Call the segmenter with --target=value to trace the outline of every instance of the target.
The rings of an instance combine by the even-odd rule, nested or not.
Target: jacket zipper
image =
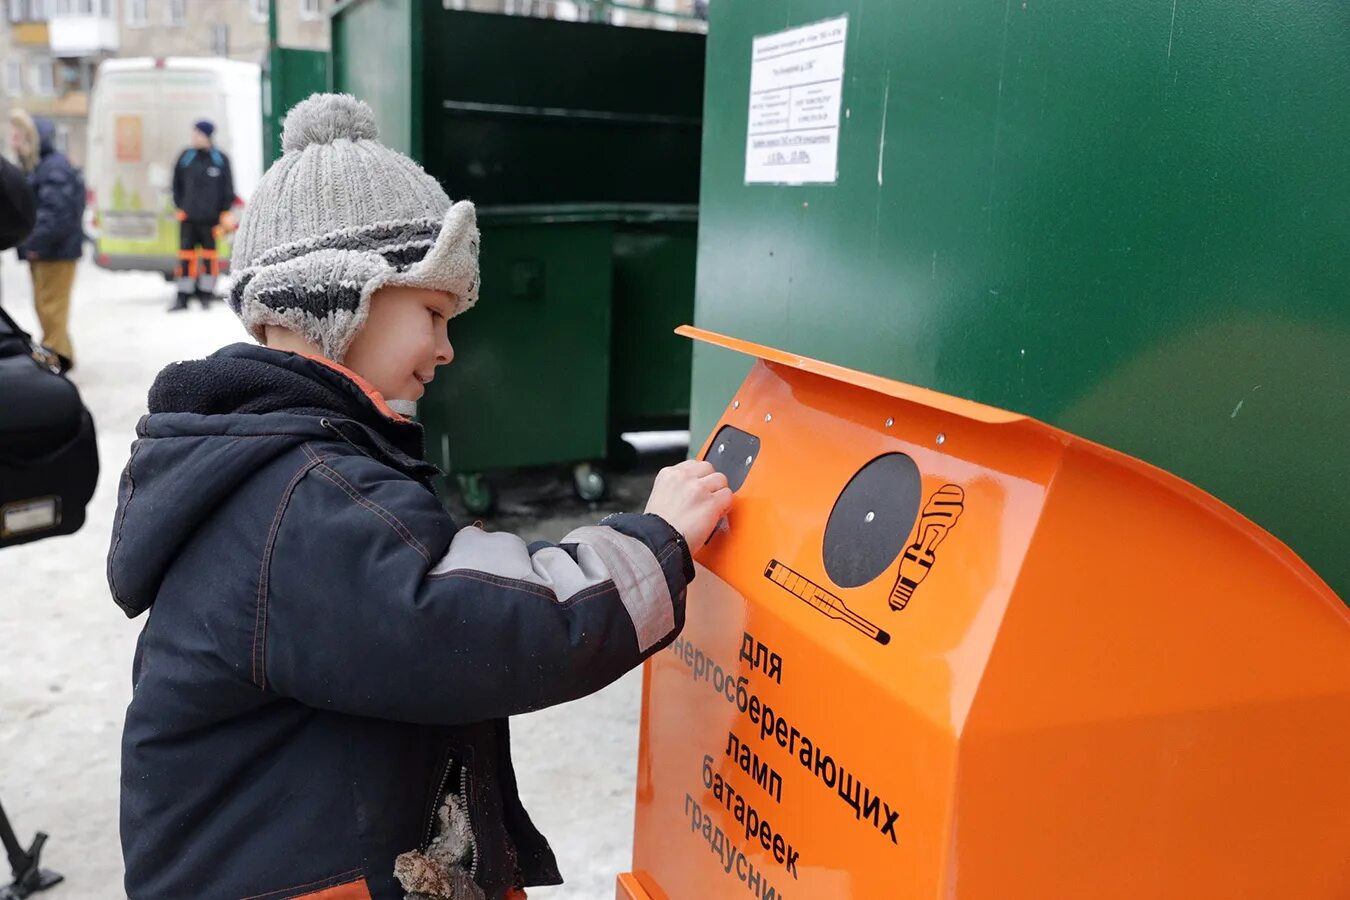
[[[438,816],[439,810],[446,793],[451,772],[455,762],[453,754],[447,750],[447,759],[436,791],[433,795],[430,811],[426,824],[420,850],[424,853],[429,849]]]
[[[458,782],[456,794],[461,803],[461,808],[468,819],[471,856],[469,874],[472,879],[477,880],[479,865],[479,849],[476,835],[474,831],[468,795],[469,766],[460,761],[450,752],[433,800],[432,809],[425,828],[421,851],[425,853],[430,847],[441,807],[447,797],[452,769],[458,764]]]
[[[461,763],[460,772],[460,780],[458,795],[468,823],[468,829],[471,853],[471,861],[469,871],[470,878],[477,882],[479,863],[479,851],[477,837],[474,831],[468,795],[468,782],[469,770],[468,766]]]

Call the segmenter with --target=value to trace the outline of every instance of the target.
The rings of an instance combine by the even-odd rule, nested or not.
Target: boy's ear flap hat
[[[473,203],[463,201],[452,204],[439,183],[408,157],[379,143],[374,113],[367,104],[345,94],[316,94],[296,105],[284,118],[283,154],[264,175],[244,211],[233,245],[231,270],[235,281],[228,302],[255,340],[264,342],[266,325],[283,326],[317,345],[325,357],[340,362],[367,318],[371,296],[381,287],[399,285],[449,292],[455,300],[454,315],[464,311],[477,301],[479,236]]]

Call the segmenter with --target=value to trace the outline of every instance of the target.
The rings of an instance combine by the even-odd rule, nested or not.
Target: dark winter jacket
[[[55,126],[49,119],[34,118],[39,140],[39,160],[36,167],[29,175],[29,183],[36,198],[37,212],[35,225],[26,242],[17,249],[22,257],[35,252],[42,261],[79,259],[83,243],[83,214],[85,206],[85,186],[81,175],[64,154],[54,148]]]
[[[235,195],[229,158],[219,149],[202,150],[188,149],[181,154],[174,171],[172,186],[173,201],[176,208],[185,212],[189,222],[212,225],[218,222],[221,214],[231,208]]]
[[[692,564],[682,539],[658,517],[623,514],[571,534],[555,545],[455,526],[431,491],[420,426],[392,416],[350,376],[305,357],[239,343],[202,360],[169,366],[157,379],[121,484],[107,571],[114,600],[132,618],[149,610],[133,663],[134,693],[124,729],[121,832],[130,898],[292,898],[346,885],[341,897],[403,898],[392,872],[397,854],[427,846],[434,811],[447,791],[458,791],[470,811],[475,848],[471,873],[491,898],[513,887],[560,882],[553,854],[519,802],[505,717],[582,697],[614,680],[671,641],[681,627]]]
[[[36,208],[34,195],[22,170],[0,156],[0,250],[10,249],[27,237],[35,224]]]

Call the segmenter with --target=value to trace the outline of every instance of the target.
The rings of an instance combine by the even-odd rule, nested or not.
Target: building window
[[[166,7],[166,23],[172,27],[176,27],[184,25],[186,17],[186,0],[167,0]]]
[[[227,57],[229,53],[229,27],[224,24],[211,24],[210,29],[210,43],[211,53],[216,56]]]
[[[139,28],[146,26],[148,19],[147,0],[125,0],[125,22],[128,27]]]
[[[41,96],[54,96],[56,92],[55,73],[53,63],[48,59],[43,59],[31,63],[29,69],[29,81],[33,94]]]
[[[250,13],[254,20],[261,23],[268,22],[269,7],[268,0],[249,0],[249,7]]]
[[[301,19],[312,20],[322,17],[321,0],[299,0],[299,11]]]
[[[8,0],[7,5],[8,20],[13,22],[47,21],[50,13],[49,0]]]
[[[21,62],[16,60],[8,60],[5,64],[5,89],[7,94],[12,97],[20,97],[23,92],[23,66]]]

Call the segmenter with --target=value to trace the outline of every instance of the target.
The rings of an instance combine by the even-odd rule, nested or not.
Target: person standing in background
[[[10,115],[11,145],[28,177],[29,185],[36,199],[36,222],[26,242],[18,247],[19,257],[29,262],[36,310],[43,332],[42,343],[60,355],[67,370],[74,365],[73,345],[69,333],[69,311],[71,294],[84,239],[82,219],[85,205],[85,187],[80,173],[55,146],[55,125],[48,119],[31,117],[22,110],[13,110]]]
[[[180,249],[177,273],[178,295],[170,312],[185,310],[193,296],[197,297],[205,309],[214,298],[215,282],[219,272],[219,260],[216,243],[216,228],[232,226],[230,211],[235,197],[229,157],[213,145],[214,124],[204,120],[195,123],[191,137],[191,146],[181,154],[175,167],[172,186],[174,203],[180,225]]]

